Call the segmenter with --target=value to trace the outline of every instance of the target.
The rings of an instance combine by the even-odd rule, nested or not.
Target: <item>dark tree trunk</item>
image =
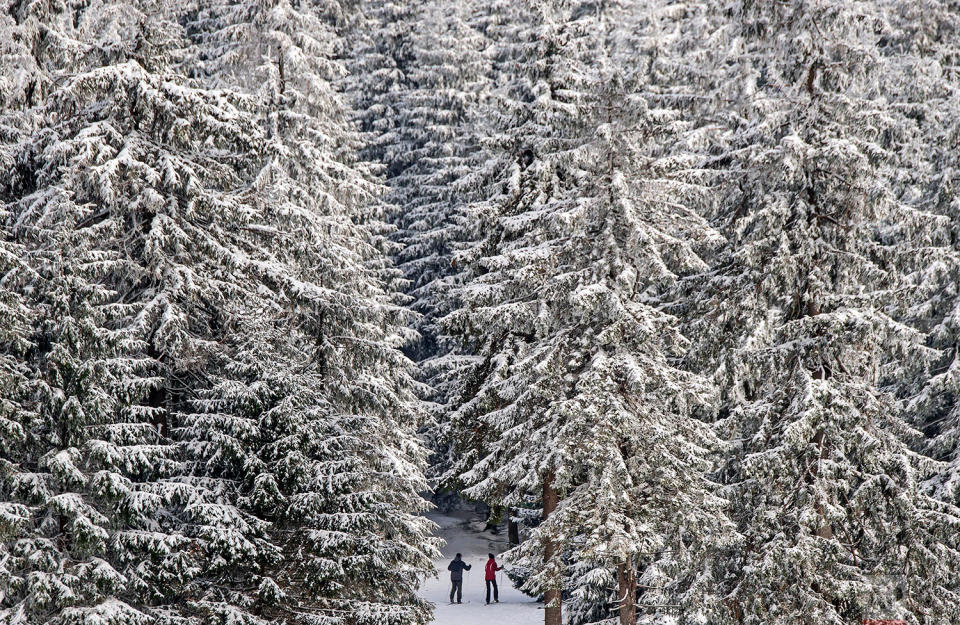
[[[823,525],[816,530],[817,536],[826,539],[832,539],[833,535],[832,524],[826,520],[826,511],[823,505],[819,503],[814,506],[823,521]],[[819,456],[818,463],[811,466],[809,471],[815,479],[819,471],[819,460],[823,459],[825,455],[825,438],[824,431],[820,428],[812,440],[812,442],[819,447]]]
[[[635,568],[631,562],[617,564],[617,568],[619,603],[619,621],[620,625],[635,625],[636,621],[636,593],[637,587],[636,572]]]
[[[151,389],[147,399],[147,405],[153,408],[158,408],[151,420],[153,425],[156,427],[160,437],[165,440],[169,438],[169,425],[168,414],[166,407],[168,398],[166,388],[162,386]]]
[[[507,509],[508,538],[510,545],[519,545],[520,542],[519,537],[519,527],[512,517],[512,509]]]
[[[504,506],[491,506],[490,509],[485,528],[486,531],[490,531],[495,534],[499,534],[499,527],[502,522],[505,511]]]
[[[544,594],[545,605],[545,625],[562,625],[561,579],[554,579],[550,584],[550,588]],[[543,512],[544,521],[556,510],[558,503],[558,495],[553,485],[555,476],[551,470],[544,477],[542,498]],[[556,555],[557,547],[556,542],[547,537],[544,547],[544,565],[549,566]]]

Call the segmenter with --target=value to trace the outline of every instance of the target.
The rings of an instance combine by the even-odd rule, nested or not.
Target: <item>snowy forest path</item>
[[[543,623],[543,612],[539,609],[541,605],[515,588],[504,570],[498,574],[500,604],[485,605],[484,566],[491,551],[498,556],[510,547],[506,541],[492,534],[471,529],[468,513],[458,511],[447,514],[432,513],[428,516],[439,525],[438,535],[446,541],[442,551],[442,558],[435,563],[440,577],[426,579],[420,590],[419,595],[435,605],[433,625],[530,625]],[[450,580],[447,566],[457,552],[463,553],[463,560],[473,568],[464,573],[463,594],[463,604],[449,605]]]

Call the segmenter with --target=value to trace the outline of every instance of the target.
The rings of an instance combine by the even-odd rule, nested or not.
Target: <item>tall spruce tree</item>
[[[710,385],[676,366],[686,346],[675,319],[659,310],[656,302],[678,275],[704,269],[695,247],[716,235],[682,203],[697,194],[679,175],[682,160],[661,157],[678,127],[674,112],[648,107],[628,66],[619,63],[629,7],[532,3],[501,35],[499,55],[522,68],[512,80],[505,83],[488,121],[503,140],[496,158],[505,172],[489,201],[474,210],[487,213],[488,233],[472,253],[472,277],[459,292],[465,306],[448,317],[484,360],[468,388],[472,392],[455,416],[462,461],[458,474],[469,496],[518,507],[539,496],[544,518],[513,557],[533,572],[523,588],[546,597],[548,623],[558,622],[565,557],[612,569],[618,588],[603,600],[602,616],[618,609],[623,623],[636,620],[637,572],[654,591],[645,596],[679,598],[706,559],[707,536],[723,527],[722,503],[706,479],[709,450],[719,443],[707,425],[691,417],[710,405]],[[690,596],[691,607],[704,598]]]
[[[905,422],[895,394],[900,381],[913,379],[936,354],[924,346],[924,335],[892,316],[908,307],[912,292],[904,270],[908,256],[939,244],[938,221],[906,204],[896,192],[894,144],[888,140],[902,130],[900,113],[885,98],[889,68],[877,45],[887,33],[887,19],[879,4],[823,2],[789,4],[740,3],[711,9],[720,19],[701,16],[698,25],[720,24],[709,36],[715,43],[703,91],[731,101],[708,121],[720,126],[707,166],[719,171],[723,195],[704,212],[730,240],[705,273],[691,280],[685,298],[696,362],[715,372],[721,387],[728,434],[735,446],[723,472],[742,542],[731,553],[725,575],[727,618],[738,623],[784,623],[806,620],[836,624],[869,617],[903,618],[910,622],[945,622],[956,618],[956,509],[932,499],[923,490],[922,481],[939,467],[912,450],[919,437]]]
[[[469,5],[431,1],[416,5],[416,13],[404,16],[407,33],[402,41],[406,58],[403,84],[396,86],[388,113],[394,119],[370,126],[370,142],[383,148],[377,151],[386,176],[388,219],[396,226],[394,260],[404,275],[410,308],[420,315],[415,324],[420,338],[406,350],[420,365],[420,378],[429,386],[425,397],[431,401],[432,417],[423,427],[423,436],[435,455],[433,474],[440,474],[447,468],[441,447],[445,439],[446,413],[463,373],[473,362],[469,354],[456,354],[453,342],[438,323],[438,318],[453,308],[453,287],[461,272],[452,255],[467,235],[461,209],[476,195],[473,180],[477,153],[471,117],[487,82],[486,67],[482,54],[485,40],[471,27]],[[371,72],[356,78],[365,94],[377,93],[380,72]],[[391,32],[399,28],[395,21],[378,26]],[[373,102],[367,116],[382,111]],[[397,38],[384,35],[378,39],[398,42]]]
[[[960,28],[960,12],[951,4],[933,0],[913,5],[894,3],[888,5],[890,27],[878,44],[891,66],[890,78],[887,82],[889,97],[903,116],[911,120],[910,131],[897,136],[901,166],[895,189],[904,202],[940,217],[946,223],[939,233],[944,247],[931,247],[906,262],[910,280],[921,295],[906,312],[905,318],[927,332],[929,345],[942,351],[922,377],[902,381],[908,401],[908,414],[913,423],[926,434],[925,452],[948,463],[929,484],[937,495],[953,503],[960,503],[960,445],[960,408],[956,402],[960,392],[960,364],[957,360],[960,315],[957,286],[960,275],[960,251],[957,226],[959,212],[957,143],[960,138],[960,125],[957,121],[960,104],[960,75],[956,69],[960,51],[957,45],[957,33]]]
[[[442,331],[436,327],[436,319],[445,309],[445,302],[449,297],[449,283],[458,272],[452,254],[463,235],[458,222],[459,210],[470,198],[469,178],[475,165],[476,149],[471,117],[486,84],[486,67],[481,55],[485,41],[470,25],[465,7],[442,2],[428,2],[418,16],[421,26],[410,44],[412,60],[407,74],[409,85],[402,94],[394,153],[408,162],[384,164],[394,175],[388,176],[389,202],[394,208],[393,222],[398,226],[396,260],[410,283],[411,308],[423,316],[420,325],[422,339],[416,355],[422,359],[445,353],[449,349],[438,336]]]
[[[215,342],[209,332],[200,338],[211,315],[194,314],[228,291],[222,269],[233,261],[230,236],[206,227],[225,214],[236,214],[234,150],[256,135],[237,100],[193,88],[166,71],[179,29],[167,21],[146,19],[160,12],[155,5],[110,2],[55,5],[27,3],[12,6],[17,40],[24,41],[41,73],[26,89],[44,91],[43,98],[10,99],[22,109],[3,113],[27,116],[32,133],[5,137],[4,156],[15,173],[3,183],[6,237],[21,245],[31,276],[20,284],[33,309],[27,349],[19,354],[30,379],[32,406],[20,413],[23,441],[10,440],[10,474],[4,478],[4,497],[25,513],[4,543],[11,569],[4,607],[15,621],[144,623],[202,616],[204,603],[231,602],[215,589],[234,561],[257,550],[255,531],[221,511],[216,494],[186,477],[191,473],[176,442],[175,400]]]
[[[421,419],[411,364],[399,351],[412,337],[407,316],[394,299],[399,276],[384,259],[383,225],[374,213],[380,192],[368,164],[356,159],[363,140],[352,128],[349,109],[337,86],[346,73],[336,56],[340,49],[338,34],[329,20],[330,6],[274,2],[207,5],[189,18],[202,80],[251,94],[266,134],[265,159],[255,179],[255,201],[274,216],[277,240],[273,258],[294,272],[288,278],[265,266],[269,281],[276,281],[284,296],[272,313],[266,307],[245,337],[232,346],[239,360],[203,399],[200,423],[228,412],[242,416],[248,443],[231,445],[255,449],[249,460],[234,465],[227,475],[243,484],[240,504],[271,524],[270,537],[283,556],[270,564],[264,588],[275,593],[269,610],[279,617],[311,621],[319,615],[334,622],[395,623],[424,622],[429,607],[414,595],[436,552],[430,524],[420,515],[428,506],[418,493],[425,491],[423,450],[414,436]],[[262,327],[265,346],[248,339],[260,335]],[[215,444],[206,455],[220,454]]]
[[[360,0],[347,19],[351,40],[347,51],[350,71],[347,87],[352,99],[360,129],[366,136],[361,155],[365,160],[381,165],[386,179],[391,178],[416,161],[416,157],[408,152],[403,136],[407,131],[402,121],[405,111],[404,96],[412,87],[410,72],[415,68],[414,43],[426,3],[424,0]]]

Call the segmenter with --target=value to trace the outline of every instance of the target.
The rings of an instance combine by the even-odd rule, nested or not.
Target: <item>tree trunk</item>
[[[505,511],[504,506],[491,506],[489,514],[486,522],[485,531],[489,531],[494,534],[499,534],[499,527],[502,522]]]
[[[509,543],[512,545],[519,545],[520,542],[519,537],[519,526],[512,518],[512,509],[508,509],[507,512],[508,536]]]
[[[619,563],[617,567],[619,606],[619,625],[635,625],[636,621],[636,592],[637,586],[636,571],[632,561],[625,563]]]
[[[550,583],[550,588],[544,593],[545,607],[545,625],[562,625],[561,580],[558,574]],[[558,495],[553,485],[555,474],[551,471],[544,476],[542,500],[543,510],[542,518],[546,520],[556,509],[558,504]],[[544,566],[551,566],[557,550],[557,545],[552,539],[547,538],[544,547]]]
[[[826,512],[824,506],[818,503],[815,507],[820,517],[825,523],[816,530],[816,535],[825,539],[833,539],[832,525],[826,519]],[[825,453],[824,449],[825,443],[824,441],[825,437],[824,432],[821,428],[816,434],[812,440],[814,444],[818,445],[820,449],[818,461],[823,459]],[[819,464],[814,464],[810,470],[814,478],[818,476]]]
[[[69,547],[70,543],[69,540],[67,524],[67,517],[62,513],[57,515],[58,517],[58,525],[59,533],[57,537],[58,539],[60,549],[66,551]]]
[[[166,409],[167,403],[167,392],[165,387],[161,386],[151,389],[147,399],[147,404],[153,408],[157,408],[151,420],[152,424],[156,427],[160,437],[164,440],[169,439],[169,421],[168,413]]]

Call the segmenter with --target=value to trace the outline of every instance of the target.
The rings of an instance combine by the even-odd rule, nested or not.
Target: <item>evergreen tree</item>
[[[380,164],[386,178],[391,178],[416,161],[416,157],[408,152],[409,147],[404,140],[406,129],[402,121],[405,111],[404,95],[414,86],[409,73],[414,70],[415,59],[413,47],[424,13],[425,0],[361,0],[349,15],[349,31],[352,38],[348,49],[350,74],[347,88],[352,97],[360,130],[366,135],[361,154],[364,160]]]
[[[910,449],[919,436],[906,425],[894,393],[901,381],[914,379],[935,354],[924,346],[923,335],[890,316],[909,307],[905,258],[938,243],[937,221],[905,204],[896,193],[896,161],[886,137],[902,130],[898,112],[883,99],[888,67],[877,47],[886,30],[885,14],[875,3],[814,2],[787,5],[747,3],[712,10],[731,19],[717,31],[708,91],[731,99],[710,165],[720,172],[724,195],[705,212],[730,241],[711,262],[712,269],[690,281],[684,316],[690,320],[694,360],[715,373],[723,391],[725,425],[735,447],[723,471],[742,543],[732,551],[726,573],[728,617],[740,623],[787,623],[802,619],[831,624],[872,617],[906,618],[909,622],[941,622],[956,619],[956,510],[926,496],[921,482],[938,467]]]
[[[386,164],[388,171],[397,171],[385,181],[390,189],[389,202],[396,212],[394,219],[398,229],[396,239],[400,247],[395,257],[410,284],[408,291],[413,298],[411,308],[423,316],[418,328],[422,336],[416,355],[423,359],[445,354],[448,350],[435,319],[445,311],[451,281],[458,272],[452,254],[463,234],[458,223],[459,210],[470,198],[468,179],[476,162],[471,115],[486,81],[481,54],[485,42],[466,21],[465,8],[442,2],[426,3],[420,18],[421,28],[411,44],[413,60],[408,74],[410,86],[402,93],[395,153],[408,162]]]
[[[202,58],[201,79],[253,95],[266,135],[265,160],[255,178],[256,203],[273,216],[277,237],[274,260],[292,272],[288,277],[266,266],[266,278],[284,293],[274,307],[264,306],[233,347],[239,361],[225,370],[216,386],[203,398],[196,428],[198,434],[210,420],[238,417],[243,426],[227,449],[255,449],[223,474],[243,484],[240,505],[271,524],[270,535],[283,556],[270,564],[263,588],[273,593],[270,610],[279,617],[310,621],[319,615],[337,622],[388,623],[424,622],[429,607],[414,594],[436,553],[430,523],[420,516],[427,504],[418,493],[425,491],[423,450],[414,436],[421,419],[411,364],[399,350],[412,338],[407,315],[394,300],[398,277],[384,259],[383,224],[371,213],[381,193],[368,165],[356,158],[362,139],[351,127],[349,110],[335,82],[346,73],[336,58],[338,36],[320,7],[279,2],[213,5],[192,16],[190,29],[197,44],[191,54]],[[204,455],[213,458],[222,454],[220,442],[214,441]],[[262,337],[262,346],[248,337]]]
[[[710,389],[701,379],[676,368],[687,341],[676,331],[677,320],[658,310],[657,300],[679,275],[704,268],[694,247],[714,234],[679,201],[695,195],[678,174],[681,160],[660,157],[677,129],[676,116],[667,110],[649,109],[628,69],[618,63],[625,6],[567,8],[542,4],[530,5],[526,24],[508,33],[500,55],[520,60],[524,73],[505,85],[496,108],[512,114],[493,121],[508,124],[499,160],[506,178],[489,203],[476,208],[492,213],[487,236],[476,249],[471,280],[460,290],[466,307],[449,316],[483,359],[472,393],[455,416],[463,452],[459,474],[469,496],[517,507],[539,490],[545,517],[514,557],[533,572],[524,587],[557,607],[546,621],[559,620],[559,588],[563,573],[563,552],[576,561],[613,568],[619,591],[604,610],[620,609],[622,623],[636,620],[637,569],[663,596],[680,597],[705,559],[706,536],[723,526],[722,505],[705,478],[709,450],[718,443],[708,427],[691,416],[710,405]]]
[[[407,67],[403,88],[393,97],[391,130],[381,134],[373,127],[371,142],[382,147],[380,154],[386,177],[387,193],[384,200],[391,212],[389,219],[396,226],[394,259],[407,282],[405,290],[411,299],[409,307],[420,315],[414,326],[420,337],[406,351],[420,363],[420,378],[429,386],[426,396],[433,408],[431,418],[424,426],[422,435],[435,453],[433,473],[442,473],[447,467],[441,447],[445,438],[447,407],[457,393],[458,381],[473,362],[469,354],[455,354],[454,342],[438,324],[438,318],[453,308],[453,287],[461,272],[452,255],[466,235],[462,209],[475,194],[471,179],[477,164],[471,116],[486,82],[484,59],[481,55],[485,41],[470,27],[468,8],[450,2],[424,2],[406,24],[416,23],[406,37]],[[365,81],[376,80],[378,72],[365,75]],[[397,28],[394,23],[382,26],[389,30]]]
[[[890,67],[886,88],[901,115],[909,120],[908,131],[896,135],[899,166],[894,188],[903,202],[940,218],[939,229],[930,231],[939,235],[938,246],[929,246],[923,254],[902,259],[906,272],[919,294],[903,314],[905,319],[926,332],[928,345],[940,350],[940,355],[921,376],[901,381],[908,402],[908,414],[913,423],[926,434],[925,452],[948,463],[930,483],[937,495],[955,503],[960,502],[958,459],[958,441],[960,414],[956,401],[960,379],[957,358],[959,319],[957,284],[960,274],[957,222],[959,208],[956,146],[960,131],[957,115],[960,95],[960,78],[955,69],[960,50],[956,45],[960,14],[951,4],[933,0],[915,5],[888,3],[890,27],[877,44]]]
[[[35,276],[25,288],[36,308],[30,348],[23,358],[36,388],[34,419],[22,427],[30,434],[15,463],[24,478],[4,482],[5,496],[36,511],[7,544],[17,557],[17,579],[3,603],[24,622],[87,622],[91,617],[118,623],[177,621],[239,611],[245,620],[255,620],[229,586],[264,559],[270,548],[262,541],[263,525],[224,501],[227,495],[194,471],[184,428],[191,395],[205,385],[205,367],[215,362],[220,340],[244,296],[264,296],[253,257],[263,248],[257,227],[262,220],[243,199],[242,187],[260,136],[243,99],[194,87],[169,72],[171,53],[178,48],[179,28],[160,19],[158,6],[114,3],[60,7],[22,19],[21,36],[68,44],[66,51],[38,44],[36,62],[49,75],[50,92],[28,113],[35,133],[4,145],[17,174],[4,184],[8,233],[22,245]]]

